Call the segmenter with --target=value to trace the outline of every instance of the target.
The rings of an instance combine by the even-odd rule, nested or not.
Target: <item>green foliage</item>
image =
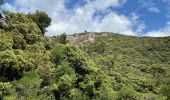
[[[44,38],[44,43],[46,50],[51,50],[54,46],[55,43],[53,43],[52,39],[51,39],[47,37]]]
[[[153,94],[154,93],[142,93],[144,94],[140,94],[140,97],[139,95],[138,99],[143,100],[167,100],[166,97],[161,96]]]
[[[41,31],[41,32],[44,36],[45,31],[46,32],[45,28],[49,26],[51,22],[51,18],[44,12],[40,11],[37,10],[36,12],[32,14],[30,13],[26,16],[29,16],[27,17],[33,20],[38,26]]]
[[[14,41],[13,45],[13,49],[25,49],[26,47],[26,42],[23,35],[18,35],[20,34],[17,35],[16,33],[13,37],[13,43]]]
[[[145,93],[152,93],[157,95],[161,95],[160,90],[160,86],[161,88],[163,83],[166,88],[167,88],[163,81],[159,81],[162,79],[167,80],[168,79],[167,74],[167,70],[170,69],[169,66],[170,62],[170,56],[167,56],[170,54],[169,47],[170,47],[169,43],[169,39],[170,37],[160,38],[153,38],[143,37],[139,38],[139,37],[126,36],[110,33],[96,33],[95,36],[95,41],[92,43],[88,43],[84,44],[82,50],[86,51],[93,60],[97,66],[101,68],[110,78],[114,79],[115,80],[110,80],[111,83],[113,88],[119,92],[123,85],[128,86],[133,86],[135,91]]]
[[[63,97],[63,94],[65,96],[64,97],[71,98],[71,93],[70,93],[72,89],[77,88],[84,94],[88,96],[86,97],[93,98],[97,98],[100,92],[101,91],[103,90],[105,86],[102,84],[105,84],[104,80],[105,74],[101,72],[101,70],[95,66],[95,65],[90,59],[87,54],[75,47],[66,45],[56,45],[52,52],[53,60],[56,64],[57,65],[55,74],[57,81],[57,90],[55,95],[58,97]],[[108,86],[107,84],[106,89],[107,91]],[[111,90],[113,91],[112,88]],[[64,94],[62,93],[66,93]],[[106,79],[107,81],[107,78]],[[61,84],[63,85],[60,85]]]
[[[7,32],[9,33],[6,33],[2,30],[0,30],[0,51],[7,50],[8,49],[12,49],[13,42],[11,36],[10,37],[11,33]]]
[[[116,100],[116,92],[114,92],[110,87],[109,89],[106,85],[106,87],[102,87],[104,88],[100,91],[98,98],[97,96],[96,100]]]
[[[38,98],[38,93],[40,88],[41,82],[42,81],[38,75],[35,71],[30,71],[32,72],[28,72],[24,74],[23,78],[20,79],[20,80],[12,82],[14,87],[16,88],[16,93],[17,91],[18,98],[27,100],[29,99],[33,100],[37,100]]]
[[[169,89],[170,85],[170,70],[168,70],[168,74],[164,77],[162,81],[163,81],[163,84],[161,88],[161,93],[167,97],[167,100],[170,99],[170,87]]]
[[[166,65],[160,64],[153,64],[150,68],[149,70],[152,74],[156,76],[165,75],[166,73]]]
[[[37,25],[31,20],[26,17],[27,16],[21,13],[17,13],[5,12],[4,13],[6,17],[6,21],[7,25],[4,25],[2,28],[3,30],[8,31],[15,33],[14,35],[13,33],[13,39],[15,43],[14,44],[14,48],[16,45],[16,48],[18,48],[17,46],[19,46],[20,48],[21,44],[24,48],[25,42],[26,41],[27,44],[31,44],[35,43],[38,39],[38,37],[42,34],[40,34],[41,32]],[[25,40],[23,40],[24,37]],[[20,39],[18,40],[15,39]]]
[[[59,42],[63,44],[67,44],[68,42],[66,39],[67,36],[66,33],[64,33],[60,35],[60,37]]]
[[[50,100],[54,98],[52,85],[53,79],[54,64],[51,63],[50,58],[51,60],[49,52],[46,51],[45,46],[45,37],[44,37],[40,34],[41,32],[37,25],[31,20],[27,18],[27,16],[23,14],[19,13],[4,12],[6,16],[6,20],[7,24],[2,26],[0,30],[0,82],[9,82],[10,87],[5,84],[6,83],[1,84],[2,87],[4,92],[0,92],[2,93],[0,98],[6,99],[9,100],[14,100],[17,98],[15,97],[22,99],[20,100],[31,99],[35,99],[35,100],[39,99],[43,99],[45,98]],[[9,91],[11,88],[12,93]]]
[[[105,49],[105,43],[103,42],[100,43],[99,41],[99,43],[95,43],[91,44],[92,45],[88,47],[89,52],[87,53],[91,53],[93,52],[100,53],[98,54],[104,53]]]
[[[66,34],[62,34],[61,36],[47,37],[43,36],[46,27],[50,26],[51,19],[43,12],[37,11],[36,13],[27,15],[20,13],[13,13],[5,11],[4,13],[6,17],[6,24],[2,24],[0,27],[0,99],[5,100],[57,100],[166,100],[170,100],[169,91],[170,77],[169,73],[170,67],[170,49],[170,37],[158,38],[138,37],[126,36],[110,33],[95,33],[95,41],[91,43],[87,42],[81,45],[81,49],[77,46],[67,43]],[[73,36],[87,35],[88,32]]]
[[[27,44],[35,44],[39,39],[39,35],[31,34],[29,34],[25,37]]]
[[[1,100],[5,98],[10,97],[14,99],[16,99],[16,96],[15,89],[13,88],[11,83],[4,83],[0,82],[0,98]]]
[[[22,76],[23,71],[28,71],[32,69],[33,67],[32,62],[27,59],[26,55],[22,54],[24,53],[20,51],[15,51],[15,52],[11,50],[8,50],[0,52],[0,62],[1,60],[0,67],[0,71],[1,75],[0,73],[1,78],[5,78],[4,82],[5,81],[9,80],[10,81],[12,80],[21,78]],[[9,74],[10,72],[10,76]],[[3,81],[2,79],[1,81]]]
[[[72,88],[74,83],[76,82],[77,78],[76,79],[76,74],[72,68],[70,66],[69,68],[68,62],[63,62],[59,65],[58,65],[55,71],[55,79],[57,86],[56,93],[55,91],[56,95],[64,96],[68,96],[71,94],[69,94]]]
[[[118,92],[117,96],[117,100],[138,100],[138,96],[137,92],[130,88],[124,87]]]

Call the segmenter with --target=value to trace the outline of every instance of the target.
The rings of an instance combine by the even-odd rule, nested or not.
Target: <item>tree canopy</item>
[[[46,31],[46,28],[50,25],[51,21],[51,19],[45,12],[41,11],[38,11],[38,10],[34,13],[30,13],[26,16],[29,16],[27,17],[33,20],[38,26],[41,31],[42,34],[44,35]]]

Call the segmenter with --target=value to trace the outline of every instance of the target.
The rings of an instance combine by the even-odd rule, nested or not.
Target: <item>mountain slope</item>
[[[114,85],[114,89],[116,90],[120,90],[122,86],[126,85],[127,86],[133,86],[136,91],[144,93],[152,93],[159,94],[161,86],[162,86],[162,78],[166,76],[169,72],[170,68],[170,37],[157,38],[145,37],[141,37],[127,36],[110,33],[96,33],[95,41],[91,43],[90,42],[86,44],[81,48],[88,53],[94,61],[96,65],[102,69],[105,73],[111,77],[112,77],[115,82]]]
[[[5,24],[0,23],[0,99],[11,100],[71,100],[123,100],[162,100],[169,99],[169,85],[170,79],[169,75],[170,65],[170,37],[160,38],[137,37],[120,35],[111,33],[82,33],[69,36],[64,35],[52,37],[43,36],[37,24],[25,14],[19,13],[3,12],[6,15]]]

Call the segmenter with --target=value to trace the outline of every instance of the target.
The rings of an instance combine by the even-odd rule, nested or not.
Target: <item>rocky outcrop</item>
[[[0,23],[1,25],[4,24],[2,25],[6,24],[5,20],[5,16],[1,11],[0,14]]]
[[[69,43],[71,44],[78,45],[82,45],[82,44],[90,42],[94,42],[95,40],[95,33],[94,33],[88,32],[90,33],[84,33],[71,35],[67,35],[67,38],[66,38]]]

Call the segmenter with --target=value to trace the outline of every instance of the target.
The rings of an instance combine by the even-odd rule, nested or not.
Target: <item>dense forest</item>
[[[39,11],[27,14],[4,11],[3,13],[5,17],[2,17],[0,23],[0,100],[170,100],[170,37],[155,38],[151,37],[142,37],[128,36],[112,33],[95,33],[94,41],[81,44],[77,43],[77,45],[68,42],[66,33],[61,35],[52,37],[44,36],[46,30],[44,29],[50,25],[51,19],[46,13]],[[91,33],[85,32],[77,35],[86,35]]]

